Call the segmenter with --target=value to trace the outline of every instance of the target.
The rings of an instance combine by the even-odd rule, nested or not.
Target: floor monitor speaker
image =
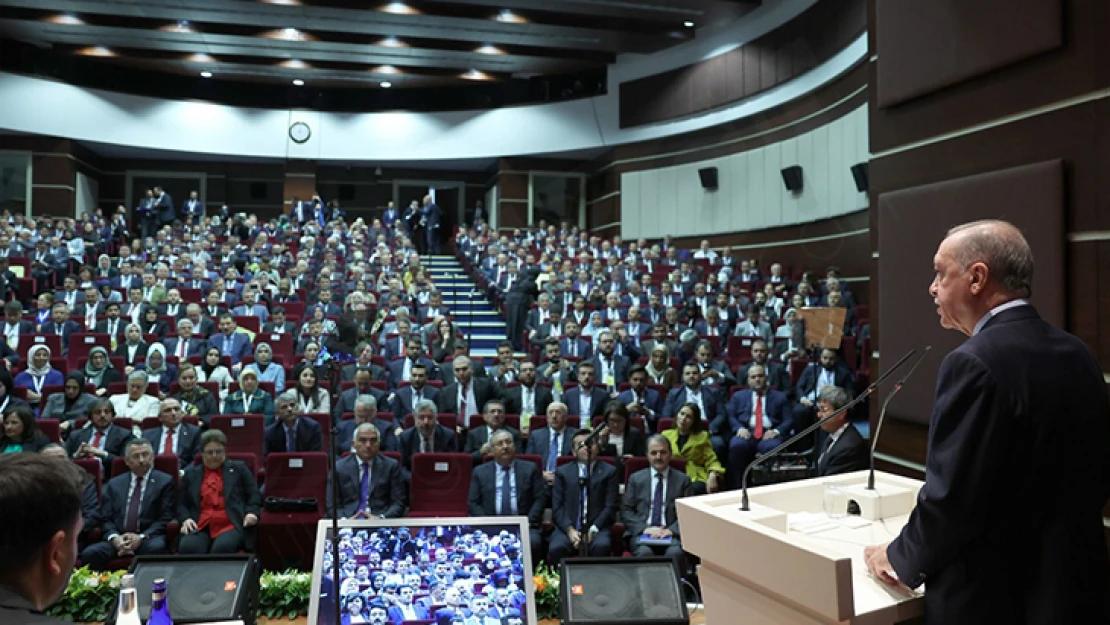
[[[206,623],[228,621],[241,621],[246,625],[254,625],[260,572],[254,555],[140,556],[135,558],[129,570],[135,577],[140,618],[144,623],[149,619],[151,603],[151,590],[153,579],[160,578],[166,579],[169,610],[175,624]],[[115,606],[114,604],[106,623],[115,623]]]
[[[675,561],[668,557],[649,558],[569,558],[562,560],[560,583],[562,625],[627,625],[631,623],[657,625],[689,625],[689,618]]]

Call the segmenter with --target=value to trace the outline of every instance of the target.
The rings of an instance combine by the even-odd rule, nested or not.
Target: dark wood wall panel
[[[627,128],[683,117],[727,105],[760,93],[799,76],[831,57],[866,30],[866,0],[821,0],[804,13],[780,28],[740,47],[708,60],[620,84],[620,127]]]
[[[878,49],[883,60],[879,68],[876,96],[880,107],[888,107],[1002,68],[1017,62],[1057,48],[1062,44],[1062,0],[935,0],[907,3],[895,0],[877,2]]]
[[[1107,61],[1106,33],[1110,31],[1110,4],[1104,0],[1024,0],[1017,2],[991,0],[988,4],[1004,6],[1000,11],[1017,13],[1018,6],[1029,2],[1046,7],[1036,11],[1052,10],[1050,5],[1062,5],[1062,46],[901,104],[887,107],[878,106],[878,94],[884,87],[879,76],[874,82],[871,133],[872,152],[877,153],[902,145],[1089,93],[1110,85],[1110,65]],[[965,46],[994,45],[946,25],[921,32],[935,37],[923,41],[922,62],[932,62],[940,45],[960,43]],[[912,17],[919,11],[933,11],[937,4],[956,6],[957,0],[939,2],[901,2],[897,0],[871,0],[888,19],[906,20],[893,12],[905,12]],[[879,37],[873,49],[883,73],[912,74],[912,67],[887,66],[893,41]],[[982,2],[962,2],[960,10],[980,11]],[[1024,29],[1013,38],[1026,36]],[[966,42],[956,38],[957,33],[966,38]],[[884,28],[879,18],[877,31]]]

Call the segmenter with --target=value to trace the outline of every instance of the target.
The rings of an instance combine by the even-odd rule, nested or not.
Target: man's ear
[[[47,558],[47,563],[48,571],[51,576],[56,576],[61,574],[69,566],[67,554],[65,548],[65,544],[67,537],[65,530],[58,530],[50,539],[44,547]]]
[[[990,276],[990,269],[984,262],[975,262],[970,265],[968,269],[970,283],[969,287],[973,295],[978,295],[982,293],[986,286]]]

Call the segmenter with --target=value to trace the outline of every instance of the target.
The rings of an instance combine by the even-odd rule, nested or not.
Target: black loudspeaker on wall
[[[689,625],[689,618],[674,559],[665,557],[650,558],[570,558],[562,560],[560,583],[562,625],[612,625],[634,623],[644,623],[652,625]]]
[[[204,623],[241,620],[245,625],[254,625],[258,594],[259,567],[253,555],[207,555],[203,556],[140,556],[135,558],[129,570],[135,577],[140,618],[144,623],[149,619],[151,603],[151,590],[153,579],[160,578],[166,579],[169,610],[175,624]],[[109,625],[115,622],[117,605],[113,605],[106,621]]]
[[[698,172],[701,184],[706,190],[718,190],[718,169],[715,167],[700,168]]]
[[[851,166],[851,171],[857,190],[862,193],[869,191],[868,164],[869,163],[863,162]]]
[[[801,166],[796,165],[781,169],[781,172],[786,189],[793,193],[800,193],[803,189],[803,170]]]

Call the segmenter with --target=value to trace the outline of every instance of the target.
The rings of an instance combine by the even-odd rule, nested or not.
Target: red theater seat
[[[468,516],[468,496],[473,464],[472,455],[464,453],[428,453],[413,455],[412,462],[409,517],[422,517]]]

